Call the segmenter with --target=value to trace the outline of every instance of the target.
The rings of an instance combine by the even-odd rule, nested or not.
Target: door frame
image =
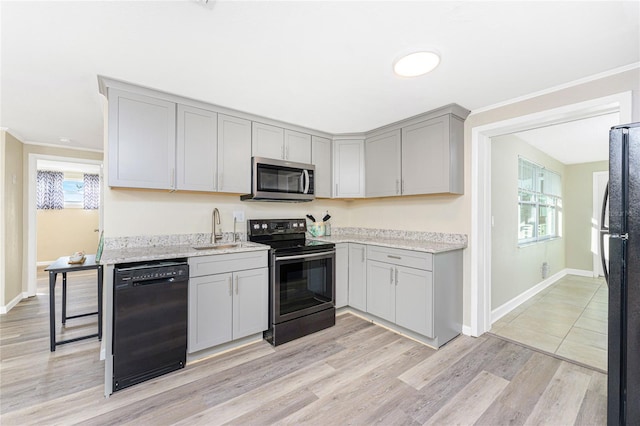
[[[621,124],[632,122],[632,91],[627,91],[578,103],[551,109],[471,128],[471,204],[471,242],[469,246],[471,262],[470,289],[470,335],[479,336],[490,330],[492,322],[491,307],[491,183],[491,138],[503,135],[590,117],[610,113],[619,112]]]
[[[37,164],[38,160],[44,160],[85,164],[100,165],[100,188],[101,194],[99,208],[99,233],[103,228],[103,218],[104,210],[103,205],[104,195],[104,166],[102,160],[94,160],[72,157],[68,157],[30,153],[28,156],[28,174],[27,197],[27,243],[26,247],[27,291],[25,297],[35,296],[37,291],[37,214],[36,203],[37,181]]]

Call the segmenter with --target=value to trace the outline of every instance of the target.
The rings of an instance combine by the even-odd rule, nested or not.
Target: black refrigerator
[[[609,290],[608,347],[608,405],[607,409],[608,425],[631,425],[640,423],[640,123],[612,127],[610,131],[609,150],[609,182],[603,205],[601,223],[606,224],[608,219],[608,227],[603,225],[601,243],[604,239],[604,234],[609,234],[608,243],[609,249],[608,262],[602,259]],[[607,194],[608,196],[608,218],[607,216]]]

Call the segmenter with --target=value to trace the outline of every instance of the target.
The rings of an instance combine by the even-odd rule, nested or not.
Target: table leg
[[[63,290],[62,297],[62,324],[64,325],[66,324],[67,314],[66,308],[67,294],[67,273],[63,271],[62,276],[62,292]]]
[[[101,340],[102,338],[102,323],[103,319],[102,315],[103,295],[103,266],[99,264],[97,272],[98,274],[97,280],[98,278],[98,339]]]
[[[51,352],[55,351],[56,346],[55,331],[55,292],[56,273],[50,270],[49,276],[50,312],[50,350]]]

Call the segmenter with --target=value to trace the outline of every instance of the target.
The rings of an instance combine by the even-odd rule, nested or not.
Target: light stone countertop
[[[355,234],[346,234],[342,235],[317,237],[309,237],[309,239],[337,243],[356,243],[417,251],[426,252],[434,254],[444,252],[463,249],[467,247],[466,243],[454,243],[440,242],[425,240],[411,240],[395,238],[387,238],[366,236]]]
[[[100,260],[100,264],[111,264],[158,260],[177,258],[185,258],[209,255],[226,254],[265,250],[269,250],[270,246],[249,242],[244,241],[237,243],[233,247],[217,249],[207,249],[195,250],[194,246],[204,245],[202,244],[164,245],[157,246],[131,247],[105,249]],[[224,246],[234,243],[226,242],[217,243],[218,246]]]
[[[211,234],[194,234],[163,235],[120,237],[105,239],[105,246],[100,263],[104,265],[111,264],[193,257],[220,254],[227,254],[271,249],[268,245],[246,242],[246,235],[241,235],[240,242],[233,243],[233,233],[224,233],[223,240],[216,244],[222,246],[233,244],[235,247],[214,249],[197,250],[193,247],[210,245]],[[432,253],[438,253],[467,248],[467,236],[463,234],[405,231],[382,229],[358,228],[334,228],[333,236],[314,237],[307,234],[307,239],[340,243],[357,243]]]

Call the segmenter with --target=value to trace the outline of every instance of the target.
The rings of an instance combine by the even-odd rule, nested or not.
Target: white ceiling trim
[[[27,145],[31,145],[42,146],[60,149],[66,149],[82,151],[95,152],[102,153],[105,151],[102,149],[95,149],[83,147],[70,146],[59,144],[46,143],[29,141],[22,141],[23,144]],[[18,137],[10,132],[14,137]]]
[[[632,70],[640,68],[640,62],[636,62],[625,66],[616,68],[611,70],[596,74],[566,83],[535,92],[508,100],[472,110],[470,116],[503,107],[548,94],[587,83]]]

